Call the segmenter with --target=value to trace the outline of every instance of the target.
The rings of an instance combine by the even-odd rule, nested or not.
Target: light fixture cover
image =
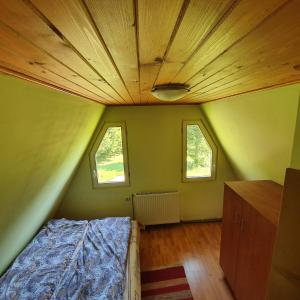
[[[184,97],[189,91],[188,86],[183,84],[168,84],[164,85],[160,85],[156,86],[152,89],[152,95],[158,99],[164,101],[175,101]]]

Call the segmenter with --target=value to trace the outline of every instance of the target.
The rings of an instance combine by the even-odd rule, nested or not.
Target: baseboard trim
[[[150,228],[157,228],[169,226],[174,226],[182,224],[197,223],[218,223],[222,222],[222,218],[212,218],[210,219],[206,219],[188,220],[180,220],[180,222],[176,223],[157,224],[149,225],[143,225],[139,228],[142,230],[146,230]]]
[[[184,223],[209,223],[218,222],[222,222],[222,218],[213,218],[209,219],[204,219],[188,220],[182,220],[179,222]]]

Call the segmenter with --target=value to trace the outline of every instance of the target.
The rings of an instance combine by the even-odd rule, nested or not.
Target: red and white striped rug
[[[147,300],[158,300],[162,299],[167,300],[193,300],[193,299],[183,266],[176,266],[163,269],[147,271],[141,273],[142,293],[142,299]]]

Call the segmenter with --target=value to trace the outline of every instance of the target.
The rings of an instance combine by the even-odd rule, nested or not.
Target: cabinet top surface
[[[281,206],[282,196],[283,187],[275,182],[267,180],[261,180],[257,181],[232,181],[224,183],[233,190],[237,194],[241,197],[259,212],[263,216],[272,223],[277,226],[278,225]]]

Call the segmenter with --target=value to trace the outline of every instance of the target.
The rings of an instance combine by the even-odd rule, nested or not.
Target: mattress
[[[130,218],[108,218],[101,220],[84,221],[58,220],[51,220],[37,235],[16,259],[12,265],[0,279],[0,299],[101,299],[122,300],[126,294],[127,299],[140,299],[139,276],[138,233],[136,222],[130,223]]]

